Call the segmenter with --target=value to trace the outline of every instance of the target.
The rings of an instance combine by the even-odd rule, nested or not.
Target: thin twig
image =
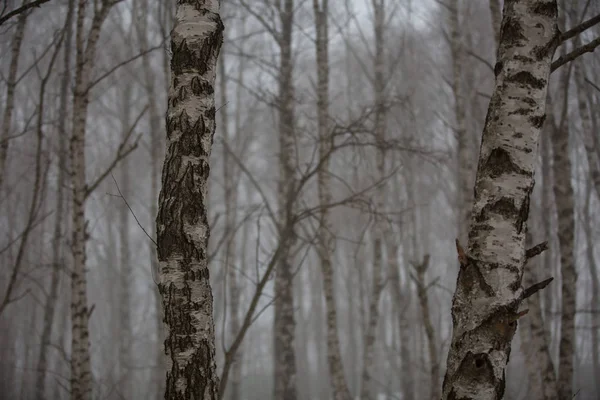
[[[557,69],[569,62],[574,60],[580,56],[588,52],[593,52],[596,48],[596,47],[600,46],[600,38],[596,38],[596,39],[590,42],[585,45],[581,46],[570,52],[560,57],[551,64],[551,72],[553,72]]]
[[[10,12],[5,15],[0,17],[0,26],[10,19],[30,9],[35,7],[39,7],[40,5],[49,1],[51,0],[35,0],[20,7]]]
[[[527,250],[526,249],[525,257],[526,255],[526,260],[528,260],[540,254],[546,250],[548,249],[548,243],[549,242],[545,241]]]
[[[585,21],[573,28],[563,33],[560,38],[560,41],[563,42],[572,38],[578,35],[584,31],[592,27],[600,22],[600,14]]]
[[[540,282],[535,284],[524,290],[522,296],[522,300],[526,299],[530,297],[534,294],[548,286],[550,282],[552,282],[554,278],[552,277]]]
[[[119,196],[124,202],[126,206],[127,206],[135,220],[138,225],[146,235],[154,244],[154,245],[158,246],[157,242],[150,236],[146,230],[141,224],[131,207],[124,196],[123,195],[117,182],[112,172],[110,174],[117,189]]]

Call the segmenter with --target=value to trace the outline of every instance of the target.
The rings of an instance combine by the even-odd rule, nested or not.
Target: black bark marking
[[[526,195],[524,200],[521,205],[515,224],[517,231],[520,234],[523,230],[523,228],[527,221],[529,212],[530,202],[530,196],[531,188]]]
[[[539,116],[533,116],[529,118],[529,121],[534,127],[539,129],[542,128],[546,118],[546,114]]]
[[[493,149],[482,167],[482,173],[487,175],[492,178],[495,178],[504,174],[512,173],[519,174],[527,173],[513,162],[509,153],[501,147],[497,147]]]
[[[518,83],[524,86],[531,87],[540,90],[544,88],[547,83],[545,79],[539,79],[534,77],[530,72],[526,71],[521,71],[509,76],[505,79],[509,82],[513,82]]]
[[[496,78],[501,72],[503,68],[503,63],[500,61],[499,61],[495,64],[494,69],[494,73]]]
[[[534,14],[540,15],[552,18],[554,18],[558,15],[557,2],[555,1],[539,1],[531,6],[530,11]]]
[[[532,111],[526,108],[520,108],[514,111],[512,111],[507,115],[527,115]]]
[[[523,41],[527,39],[524,34],[524,30],[516,19],[507,16],[504,18],[504,22],[501,29],[502,45],[506,46],[517,45]]]
[[[494,296],[493,288],[487,283],[477,264],[477,261],[467,256],[467,263],[459,269],[457,281],[457,287],[462,288],[466,296],[470,297],[473,291],[477,288],[483,291],[486,295],[490,297]]]

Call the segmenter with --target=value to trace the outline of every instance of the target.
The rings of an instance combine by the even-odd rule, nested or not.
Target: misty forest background
[[[382,399],[425,399],[432,395],[432,367],[444,368],[451,332],[450,307],[458,270],[454,238],[464,243],[462,180],[472,188],[482,129],[494,78],[495,38],[489,1],[331,0],[328,13],[330,82],[328,120],[333,138],[329,168],[331,231],[335,245],[332,263],[337,329],[346,379],[353,396],[359,396],[370,331],[375,339],[371,380]],[[303,186],[287,204],[296,216],[287,222],[294,235],[293,287],[298,398],[328,400],[331,388],[327,359],[327,323],[323,279],[316,239],[319,229],[318,171],[323,165],[318,155],[315,40],[315,15],[311,1],[296,1],[292,25],[284,23],[269,0],[223,0],[221,12],[226,28],[217,77],[217,130],[211,160],[209,253],[219,369],[230,368],[226,399],[271,399],[273,388],[273,278],[259,286],[278,248],[278,235],[275,226],[279,177],[278,84],[283,31],[291,26],[293,57],[293,119],[295,171]],[[123,0],[113,7],[102,28],[92,69],[86,145],[87,275],[94,399],[162,399],[163,391],[161,302],[156,288],[157,264],[153,239],[164,147],[169,68],[169,34],[174,18],[175,1]],[[73,1],[55,0],[0,25],[1,164],[0,199],[0,393],[1,399],[35,399],[40,390],[53,400],[69,397],[71,220],[69,142],[73,110],[71,106],[75,43],[74,26],[65,27]],[[532,245],[548,239],[550,249],[528,266],[524,281],[535,282],[553,276],[553,284],[529,300],[530,308],[541,307],[540,321],[532,314],[521,318],[507,373],[506,400],[528,399],[539,375],[536,335],[544,335],[553,364],[557,365],[561,325],[561,269],[558,214],[572,212],[575,219],[573,260],[577,273],[577,306],[575,316],[574,390],[581,400],[600,398],[600,303],[599,299],[600,219],[600,55],[592,52],[553,73],[529,221]],[[561,8],[561,30],[600,13],[599,1],[573,0]],[[374,230],[377,224],[387,225],[381,272],[374,267]],[[555,182],[566,170],[555,163],[567,153],[573,197],[555,196],[566,181]],[[566,50],[600,35],[599,25],[564,46]],[[462,154],[470,159],[471,172],[459,167],[457,137],[462,132]],[[556,132],[569,137],[568,151],[552,145]],[[246,333],[234,357],[224,357],[242,330]],[[253,299],[259,299],[255,314],[244,319]]]

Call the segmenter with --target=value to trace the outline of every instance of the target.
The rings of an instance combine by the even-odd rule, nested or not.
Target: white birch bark
[[[475,188],[475,198],[469,235],[468,254],[459,249],[460,268],[452,305],[453,332],[447,362],[447,370],[443,385],[442,399],[463,399],[494,400],[503,398],[505,386],[505,371],[519,315],[518,310],[523,298],[531,294],[533,290],[522,290],[521,279],[526,258],[525,237],[530,195],[533,187],[536,156],[540,132],[545,118],[545,105],[551,62],[558,40],[556,0],[506,0],[496,67],[496,82],[489,106],[482,139]]]
[[[220,17],[218,0],[187,0],[178,2],[175,25],[171,37],[171,80],[167,116],[167,144],[157,218],[157,236],[159,267],[159,289],[162,296],[165,326],[166,382],[165,399],[172,400],[183,398],[217,400],[219,383],[215,360],[215,332],[213,314],[213,301],[207,259],[209,228],[207,215],[208,197],[209,160],[215,128],[216,109],[214,96],[217,62],[223,38],[223,25]]]

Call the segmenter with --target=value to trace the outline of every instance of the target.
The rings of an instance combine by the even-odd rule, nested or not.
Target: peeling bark
[[[443,400],[458,399],[496,400],[503,398],[505,387],[505,370],[511,350],[511,342],[517,327],[518,311],[524,293],[521,280],[526,259],[524,246],[530,194],[533,188],[535,165],[539,136],[545,116],[545,103],[552,58],[558,41],[556,0],[506,0],[496,67],[496,82],[489,106],[482,138],[475,188],[475,198],[469,235],[469,249],[467,255],[459,248],[460,268],[452,304],[453,333],[447,361],[447,371],[444,379],[442,396]]]
[[[187,0],[178,2],[175,25],[171,37],[171,81],[166,122],[167,130],[167,144],[157,218],[157,245],[159,265],[159,290],[162,297],[165,327],[166,381],[165,400],[193,399],[217,400],[219,383],[215,360],[215,332],[213,314],[213,301],[207,259],[209,228],[207,216],[209,165],[216,115],[214,94],[217,62],[223,39],[223,25],[220,17],[218,0]]]

